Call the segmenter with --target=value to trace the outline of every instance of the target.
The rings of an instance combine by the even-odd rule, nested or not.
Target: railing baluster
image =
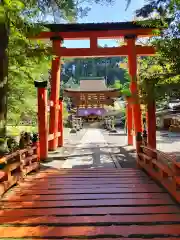
[[[0,197],[11,187],[19,182],[24,179],[25,176],[30,172],[38,170],[40,166],[39,155],[38,143],[33,145],[26,148],[27,149],[17,150],[16,152],[0,158]]]
[[[162,187],[163,185],[171,195],[180,203],[180,193],[179,189],[180,185],[180,163],[176,161],[175,157],[167,153],[164,153],[155,149],[153,149],[147,146],[142,145],[140,153],[138,155],[138,162],[141,167],[153,178],[161,183]]]

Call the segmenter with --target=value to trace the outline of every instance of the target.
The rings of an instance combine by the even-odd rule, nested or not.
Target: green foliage
[[[118,89],[122,89],[122,85],[123,86],[119,80],[115,80],[115,82],[113,86],[114,88]]]
[[[122,95],[126,97],[130,97],[131,95],[130,89],[129,88],[125,88],[121,90]]]
[[[7,51],[8,55],[8,61],[9,65],[8,72],[8,101],[7,99],[8,107],[7,105],[8,114],[7,115],[8,119],[11,123],[18,124],[21,118],[22,114],[30,116],[33,120],[36,119],[36,91],[33,85],[33,81],[40,79],[41,75],[47,76],[47,72],[50,65],[51,56],[50,58],[49,48],[48,44],[37,41],[32,41],[27,38],[28,34],[38,32],[43,29],[43,27],[34,25],[30,21],[30,17],[35,16],[37,9],[36,10],[32,8],[31,15],[25,15],[24,11],[31,7],[30,3],[26,5],[24,1],[17,0],[11,1],[3,0],[0,6],[0,15],[2,23],[8,23],[6,26],[6,30],[9,31],[8,47]],[[0,81],[4,81],[2,78]]]
[[[140,62],[139,80],[142,99],[145,103],[146,102],[154,98],[158,100],[166,101],[164,100],[170,97],[177,97],[180,93],[179,89],[180,79],[180,75],[172,71],[171,63],[168,63],[166,58],[163,58],[161,54],[154,57],[148,57]]]
[[[36,90],[33,85],[33,80],[41,80],[41,78],[48,80],[48,71],[50,67],[52,57],[50,52],[49,43],[45,43],[40,41],[33,41],[28,39],[27,36],[33,36],[45,28],[41,25],[33,24],[36,22],[45,22],[48,15],[50,21],[60,22],[64,19],[68,21],[75,21],[78,15],[82,15],[90,9],[85,6],[84,3],[89,3],[88,0],[83,1],[79,6],[79,1],[73,0],[18,0],[8,1],[10,0],[2,0],[0,6],[0,22],[5,23],[7,31],[9,32],[9,40],[8,53],[9,61],[8,84],[8,122],[18,124],[22,118],[22,114],[25,118],[31,117],[34,122],[36,119]],[[109,0],[100,1],[92,0],[91,2],[106,4],[104,3],[112,4],[113,1]]]
[[[143,102],[147,102],[154,98],[160,103],[169,99],[172,97],[178,98],[180,93],[179,89],[180,83],[180,23],[180,17],[179,13],[180,7],[180,0],[148,0],[146,4],[140,9],[136,11],[136,15],[139,17],[149,18],[148,19],[150,26],[165,27],[165,30],[161,31],[160,37],[154,38],[149,42],[157,49],[157,53],[155,57],[148,57],[140,60],[139,77],[141,94]]]
[[[8,124],[7,129],[7,135],[10,136],[14,136],[14,137],[16,136],[20,136],[20,133],[24,131],[25,132],[37,132],[37,128],[36,126],[32,127],[34,126],[25,126],[27,125],[21,126],[9,126]]]
[[[12,120],[16,120],[17,125],[19,120],[20,121],[22,113],[24,113],[24,115],[31,116],[32,120],[36,118],[36,90],[33,83],[36,80],[40,80],[43,75],[43,79],[48,79],[48,70],[50,67],[50,59],[43,54],[40,54],[34,57],[33,55],[29,57],[26,53],[27,48],[21,47],[25,41],[21,40],[22,43],[20,47],[19,43],[20,39],[16,35],[16,31],[12,31],[9,40],[9,73],[8,82],[9,80],[8,89],[8,119]],[[31,46],[33,45],[31,42]]]
[[[115,88],[120,89],[121,94],[125,97],[129,97],[131,96],[130,87],[130,77],[128,72],[127,69],[124,69],[124,78],[123,85],[120,80],[116,80],[113,86]]]
[[[126,69],[125,73],[124,77],[125,77],[126,82],[124,83],[121,91],[124,96],[129,97],[131,96],[130,85],[130,77],[128,72]]]
[[[64,102],[63,107],[63,117],[65,121],[68,117],[68,113],[66,105],[66,102]]]
[[[79,84],[79,82],[80,78],[87,77],[107,77],[107,84],[112,86],[115,82],[115,80],[120,80],[122,84],[127,81],[124,79],[125,70],[119,67],[119,62],[121,62],[124,60],[123,57],[111,57],[107,58],[98,58],[78,59],[72,59],[64,60],[64,70],[61,76],[61,80],[65,83],[67,83],[71,77],[73,80],[75,84]],[[73,71],[74,66],[75,67],[75,71]]]

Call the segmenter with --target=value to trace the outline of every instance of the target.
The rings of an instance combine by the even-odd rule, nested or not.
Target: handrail
[[[39,169],[40,166],[39,155],[38,143],[37,142],[35,146],[29,146],[25,149],[21,149],[16,151],[16,152],[9,154],[0,158],[0,197],[11,187],[19,182],[29,173],[35,170],[35,171]]]
[[[7,164],[7,161],[13,157],[17,156],[19,151],[18,149],[17,151],[10,154],[8,154],[0,158],[0,164],[4,163]]]
[[[50,141],[54,139],[55,138],[55,134],[53,133],[54,134],[49,134],[48,137],[48,141]],[[60,137],[61,136],[61,132],[57,132],[57,133],[56,137]]]
[[[142,168],[153,178],[163,185],[172,196],[180,203],[180,193],[179,189],[180,185],[180,163],[176,161],[176,157],[173,155],[168,154],[152,148],[148,146],[141,145],[141,150],[138,154],[138,158],[137,159],[138,165]]]
[[[141,147],[147,150],[152,151],[157,154],[157,155],[158,160],[162,161],[165,165],[167,163],[174,163],[172,162],[176,161],[176,156],[174,154],[166,153],[156,149],[151,148],[147,146],[141,145]],[[168,161],[163,161],[164,160],[160,158],[162,157],[164,158]],[[169,164],[166,165],[171,168],[169,165]]]

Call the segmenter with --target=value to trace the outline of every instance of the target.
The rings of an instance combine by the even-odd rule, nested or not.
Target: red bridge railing
[[[0,197],[11,187],[20,181],[24,179],[27,174],[35,170],[38,170],[40,165],[38,149],[38,144],[35,146],[30,146],[25,149],[19,150],[13,153],[0,158]]]
[[[141,146],[140,152],[138,154],[138,165],[144,169],[153,179],[157,181],[162,185],[163,185],[166,190],[176,199],[176,201],[180,203],[180,162],[177,162],[176,157],[170,154],[159,151],[146,146]]]
[[[138,165],[148,173],[153,179],[157,181],[163,185],[172,196],[180,203],[180,162],[177,162],[176,157],[170,154],[164,153],[146,146],[142,145],[138,154]],[[40,165],[39,154],[39,149],[38,144],[35,146],[30,146],[25,149],[16,151],[16,152],[0,158],[0,197],[11,187],[17,183],[23,180],[27,174],[35,170],[38,170]]]

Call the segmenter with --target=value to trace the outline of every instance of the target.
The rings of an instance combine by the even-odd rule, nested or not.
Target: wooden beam
[[[64,89],[64,95],[70,97],[80,98],[80,97],[82,93],[86,95],[93,94],[103,94],[107,97],[116,98],[116,97],[120,97],[121,95],[120,91],[116,90],[118,91],[104,91],[106,92],[101,91],[93,92],[95,91],[90,92],[89,90],[89,92],[81,91],[77,91],[73,89],[70,91],[66,91],[68,90]]]
[[[73,99],[73,103],[75,106],[86,105],[91,105],[93,106],[101,104],[110,105],[111,105],[115,102],[113,101],[115,100],[111,99],[97,100],[91,101],[87,99],[84,104],[81,100],[77,100],[76,98]]]
[[[91,39],[90,37],[90,48],[93,49],[97,49],[98,45],[98,39],[96,37],[92,37]]]
[[[88,39],[92,38],[107,39],[118,38],[123,37],[126,35],[135,35],[139,37],[151,37],[155,35],[156,34],[152,31],[155,29],[145,28],[146,29],[138,28],[140,29],[118,30],[99,31],[91,31],[73,32],[56,32],[58,33],[52,32],[42,32],[36,36],[28,37],[31,39],[49,39],[54,36],[59,36],[63,38],[65,40],[73,40]]]
[[[121,56],[126,56],[128,55],[128,51],[127,46],[121,46],[123,47],[99,48],[92,48],[94,49],[88,48],[63,48],[59,48],[59,50],[55,53],[54,54],[65,57],[102,57]],[[155,48],[151,46],[136,46],[136,54],[140,56],[150,56],[155,54]]]

